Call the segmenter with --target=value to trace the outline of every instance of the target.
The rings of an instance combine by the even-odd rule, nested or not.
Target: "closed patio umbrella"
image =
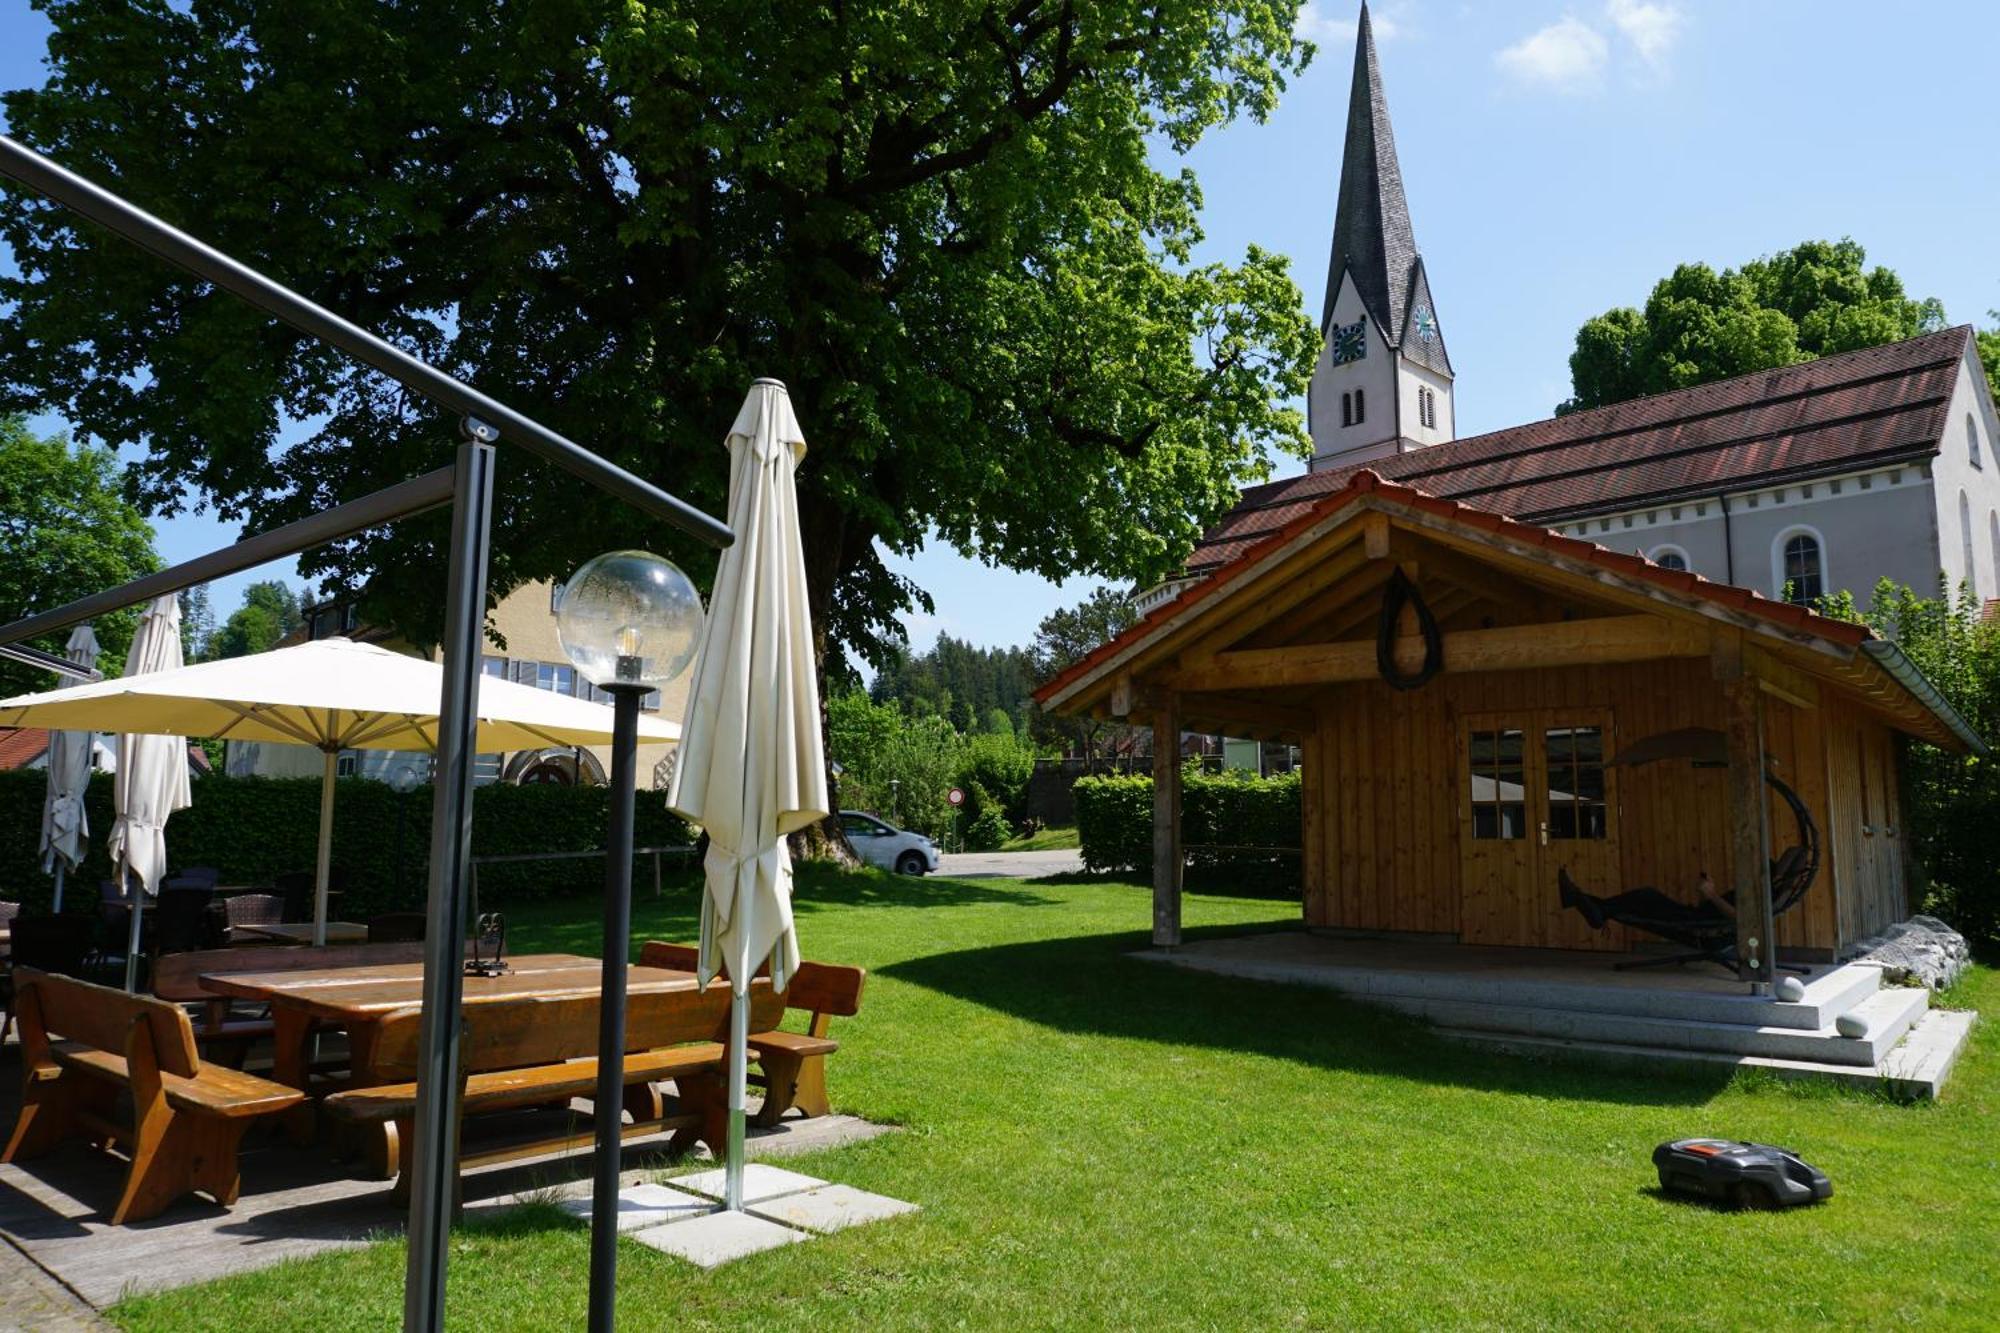
[[[316,885],[315,942],[324,943],[337,758],[345,749],[434,750],[443,669],[435,662],[336,637],[257,654],[0,701],[0,725],[81,725],[116,731],[157,731],[192,736],[305,744],[323,751],[324,763]],[[479,681],[477,744],[485,752],[608,743],[612,732],[611,708],[485,675]],[[678,738],[678,725],[656,717],[640,717],[639,738],[657,743]]]
[[[90,731],[52,731],[47,754],[47,787],[40,842],[44,871],[54,871],[53,911],[61,912],[66,875],[81,865],[89,837],[84,801],[90,770],[94,736]],[[90,624],[76,626],[67,640],[65,657],[82,668],[94,669],[100,648]]]
[[[135,990],[144,899],[157,888],[166,866],[165,828],[170,814],[191,804],[186,742],[173,734],[134,734],[129,731],[120,738],[118,767],[114,787],[115,820],[108,840],[116,884],[131,898],[126,969],[126,990]],[[156,599],[143,611],[127,657],[125,678],[119,682],[99,682],[84,689],[130,682],[134,678],[168,673],[183,666],[179,609],[176,597],[169,593]],[[138,893],[130,888],[134,876],[141,882]]]
[[[686,710],[683,742],[669,791],[668,806],[702,826],[710,838],[700,919],[699,970],[701,983],[725,970],[734,993],[729,1053],[725,1206],[741,1210],[748,984],[768,957],[773,987],[786,988],[800,961],[791,912],[792,867],[785,836],[829,815],[812,635],[796,501],[795,471],[806,445],[782,383],[756,380],[726,440],[731,456],[729,522],[737,541],[722,553]]]

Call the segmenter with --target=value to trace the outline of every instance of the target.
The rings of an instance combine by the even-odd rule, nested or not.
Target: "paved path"
[[[13,1245],[0,1238],[0,1331],[32,1330],[36,1333],[93,1333],[111,1328],[92,1309]]]
[[[1081,873],[1083,868],[1080,850],[1075,849],[1008,852],[970,852],[947,854],[941,858],[940,875],[958,878],[988,878],[1005,877],[1036,878],[1051,875]]]

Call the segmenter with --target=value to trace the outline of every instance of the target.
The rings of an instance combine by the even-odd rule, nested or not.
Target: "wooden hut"
[[[1911,856],[1897,768],[1903,737],[1959,752],[1983,744],[1899,650],[1859,626],[1387,482],[1365,470],[1041,689],[1043,707],[1149,722],[1158,737],[1195,729],[1294,741],[1303,752],[1302,907],[1307,927],[1494,945],[1627,949],[1654,941],[1615,923],[1598,930],[1561,900],[1559,872],[1603,897],[1646,885],[1692,903],[1703,871],[1735,898],[1736,962],[1747,981],[1772,979],[1771,865],[1798,836],[1794,814],[1761,778],[1768,773],[1796,794],[1820,841],[1816,875],[1775,924],[1779,948],[1818,960],[1908,914]],[[1180,846],[1177,746],[1156,744],[1154,940],[1165,947],[1179,943]],[[1693,729],[1719,739],[1712,763],[1615,764],[1638,741]]]

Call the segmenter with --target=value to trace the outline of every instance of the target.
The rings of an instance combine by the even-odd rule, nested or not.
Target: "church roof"
[[[1946,426],[1949,400],[1973,331],[1961,326],[1932,334],[1561,416],[1368,462],[1381,477],[1448,499],[1543,525],[1658,503],[1935,455]],[[1190,574],[1208,574],[1308,510],[1320,497],[1344,488],[1362,465],[1313,473],[1254,487],[1198,543],[1185,567]]]
[[[1392,346],[1401,344],[1411,272],[1418,257],[1377,60],[1369,15],[1364,2],[1360,14],[1334,232],[1321,327],[1324,334],[1330,324],[1343,270],[1351,272],[1360,296]]]

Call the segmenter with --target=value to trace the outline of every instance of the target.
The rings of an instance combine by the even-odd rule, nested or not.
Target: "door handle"
[[[1539,824],[1540,841],[1541,845],[1547,846],[1549,842],[1549,823],[1545,820]]]

